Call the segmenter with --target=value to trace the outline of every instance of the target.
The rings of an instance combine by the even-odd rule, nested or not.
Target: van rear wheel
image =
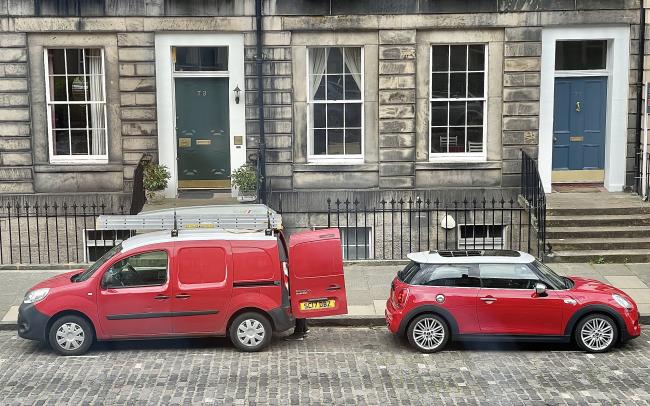
[[[59,318],[52,323],[48,335],[48,340],[50,345],[55,351],[61,355],[68,356],[81,355],[87,352],[91,346],[94,339],[94,333],[92,328],[88,322],[83,318],[75,315],[68,315]]]
[[[270,342],[272,334],[272,326],[268,319],[259,313],[251,312],[247,312],[236,317],[230,325],[229,334],[232,344],[241,351],[250,352],[256,352],[265,348]]]

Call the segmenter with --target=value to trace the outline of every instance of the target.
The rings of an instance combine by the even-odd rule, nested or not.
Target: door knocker
[[[578,100],[576,103],[576,112],[581,112],[581,104]]]

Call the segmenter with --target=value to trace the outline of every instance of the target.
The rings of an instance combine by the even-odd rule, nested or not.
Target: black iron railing
[[[522,150],[521,171],[520,195],[525,199],[530,219],[530,223],[534,226],[537,236],[536,240],[537,244],[534,251],[536,256],[543,260],[546,250],[546,198],[543,186],[538,169],[537,162]]]
[[[108,231],[96,229],[96,218],[103,214],[128,214],[126,207],[119,207],[117,212],[107,212],[106,205],[102,204],[32,203],[9,201],[0,204],[0,264],[59,264],[92,262],[109,249],[131,235],[131,231]]]
[[[405,259],[409,252],[433,250],[455,250],[512,249],[535,253],[536,241],[526,210],[513,199],[506,200],[502,198],[445,201],[409,197],[404,199],[381,200],[370,206],[357,200],[327,200],[325,210],[282,211],[282,201],[278,202],[284,223],[289,230],[326,228],[335,227],[341,231],[343,257],[348,260],[378,259],[382,260]]]

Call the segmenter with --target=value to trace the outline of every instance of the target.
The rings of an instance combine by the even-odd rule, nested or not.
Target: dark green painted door
[[[176,78],[175,81],[176,131],[178,172],[178,182],[179,188],[230,188],[230,150],[229,117],[229,101],[228,78]]]

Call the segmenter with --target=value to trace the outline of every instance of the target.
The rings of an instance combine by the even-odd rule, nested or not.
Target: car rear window
[[[413,285],[434,286],[459,287],[480,287],[479,279],[476,277],[475,266],[470,264],[432,264],[412,262],[398,274],[398,278],[403,282]]]

